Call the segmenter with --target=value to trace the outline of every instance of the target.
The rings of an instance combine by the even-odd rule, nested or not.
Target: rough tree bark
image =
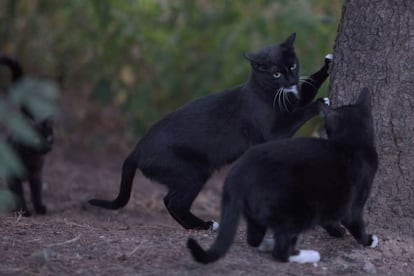
[[[367,207],[367,219],[369,223],[369,228],[384,228],[403,234],[414,235],[414,98],[414,2],[410,0],[346,0],[343,7],[342,14],[334,49],[334,61],[331,74],[330,87],[330,96],[334,106],[353,102],[362,87],[368,87],[373,93],[373,111],[376,134],[376,146],[379,154],[380,164]]]

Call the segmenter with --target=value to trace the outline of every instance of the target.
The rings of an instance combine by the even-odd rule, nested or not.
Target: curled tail
[[[209,263],[214,262],[220,258],[225,255],[233,241],[237,230],[241,209],[239,202],[236,200],[232,199],[229,193],[224,192],[222,202],[222,212],[218,235],[213,245],[207,250],[203,250],[196,240],[189,238],[187,242],[187,246],[190,250],[194,259],[198,262],[206,264]],[[235,196],[234,194],[231,196]]]
[[[122,175],[120,189],[119,193],[116,199],[112,201],[108,200],[96,199],[92,199],[87,201],[92,205],[108,209],[118,209],[124,207],[129,201],[132,188],[133,180],[136,172],[137,166],[136,160],[132,154],[124,161],[122,169]]]

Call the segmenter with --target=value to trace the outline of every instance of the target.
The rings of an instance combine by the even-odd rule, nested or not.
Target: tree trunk
[[[376,145],[379,155],[380,163],[367,206],[367,214],[368,228],[373,230],[377,228],[388,229],[403,234],[414,235],[414,97],[414,2],[410,0],[346,0],[342,12],[342,16],[334,49],[334,60],[331,74],[330,91],[330,98],[334,106],[352,103],[363,87],[367,87],[373,92],[373,107],[374,125],[376,132]]]

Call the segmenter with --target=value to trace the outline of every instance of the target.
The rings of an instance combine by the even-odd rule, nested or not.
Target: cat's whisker
[[[312,86],[313,89],[317,89],[314,84],[313,82],[308,79],[302,79],[302,78],[301,76],[300,80],[302,84],[305,83],[311,86]]]
[[[277,100],[278,106],[280,111],[284,111],[281,109],[280,102],[280,97],[282,92],[282,88],[279,88],[277,96]]]
[[[293,105],[289,98],[289,95],[286,94],[285,97],[287,103],[288,109],[288,110],[286,111],[291,112],[291,108]]]
[[[277,108],[276,107],[276,102],[278,102],[279,110],[280,108],[279,98],[282,88],[280,88],[276,91],[273,101],[273,109]]]
[[[273,109],[275,109],[275,105],[277,98],[279,90],[277,90],[274,97],[272,105]]]
[[[283,101],[286,111],[287,112],[289,113],[290,112],[290,108],[289,108],[290,106],[288,101],[289,101],[288,97],[288,93],[286,92],[284,92],[283,95]]]
[[[280,110],[283,112],[286,112],[287,111],[285,101],[284,103],[284,98],[285,92],[284,88],[281,88],[280,92],[279,101],[281,108]]]

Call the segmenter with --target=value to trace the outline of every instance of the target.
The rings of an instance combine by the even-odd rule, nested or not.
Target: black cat
[[[244,55],[250,62],[252,70],[247,82],[234,88],[200,98],[172,112],[150,128],[124,162],[119,195],[112,201],[97,199],[89,200],[90,204],[110,209],[117,209],[126,205],[129,200],[134,176],[137,168],[147,177],[167,186],[169,191],[164,200],[164,204],[173,218],[186,229],[208,229],[217,226],[211,221],[204,221],[189,212],[191,205],[205,183],[214,171],[234,161],[252,146],[271,140],[292,136],[303,123],[318,113],[317,104],[310,104],[321,85],[328,76],[329,59],[326,59],[324,66],[299,87],[299,63],[294,50],[295,34],[291,34],[282,44],[266,47],[254,53]]]
[[[371,94],[365,87],[355,104],[332,109],[323,103],[318,103],[325,117],[325,128],[329,139],[309,138],[299,138],[269,142],[252,148],[244,154],[230,171],[223,187],[221,223],[217,239],[208,251],[204,251],[194,239],[188,239],[188,245],[195,260],[202,263],[214,262],[225,254],[234,239],[240,215],[243,211],[247,224],[247,243],[255,248],[260,245],[268,228],[273,232],[274,238],[272,252],[273,257],[281,261],[304,262],[319,262],[319,253],[312,250],[296,250],[295,245],[300,233],[317,225],[327,226],[341,222],[361,245],[375,247],[379,239],[374,235],[366,235],[363,219],[363,208],[367,199],[378,164],[378,158],[374,143],[374,132],[371,111]]]
[[[50,117],[39,120],[31,113],[29,108],[23,105],[20,108],[22,114],[31,124],[34,130],[39,134],[40,140],[32,144],[34,145],[27,145],[14,138],[12,135],[9,135],[7,140],[14,149],[20,158],[25,169],[24,175],[19,177],[13,177],[6,180],[9,188],[16,197],[17,201],[17,210],[21,211],[24,216],[30,216],[31,214],[27,208],[24,196],[22,183],[27,179],[30,185],[32,204],[33,202],[35,212],[39,214],[45,214],[47,210],[42,201],[42,172],[45,155],[52,150],[54,137],[53,132],[53,119]],[[5,55],[0,54],[0,64],[8,66],[12,74],[12,84],[15,84],[21,80],[24,76],[23,71],[19,63],[15,60]]]

